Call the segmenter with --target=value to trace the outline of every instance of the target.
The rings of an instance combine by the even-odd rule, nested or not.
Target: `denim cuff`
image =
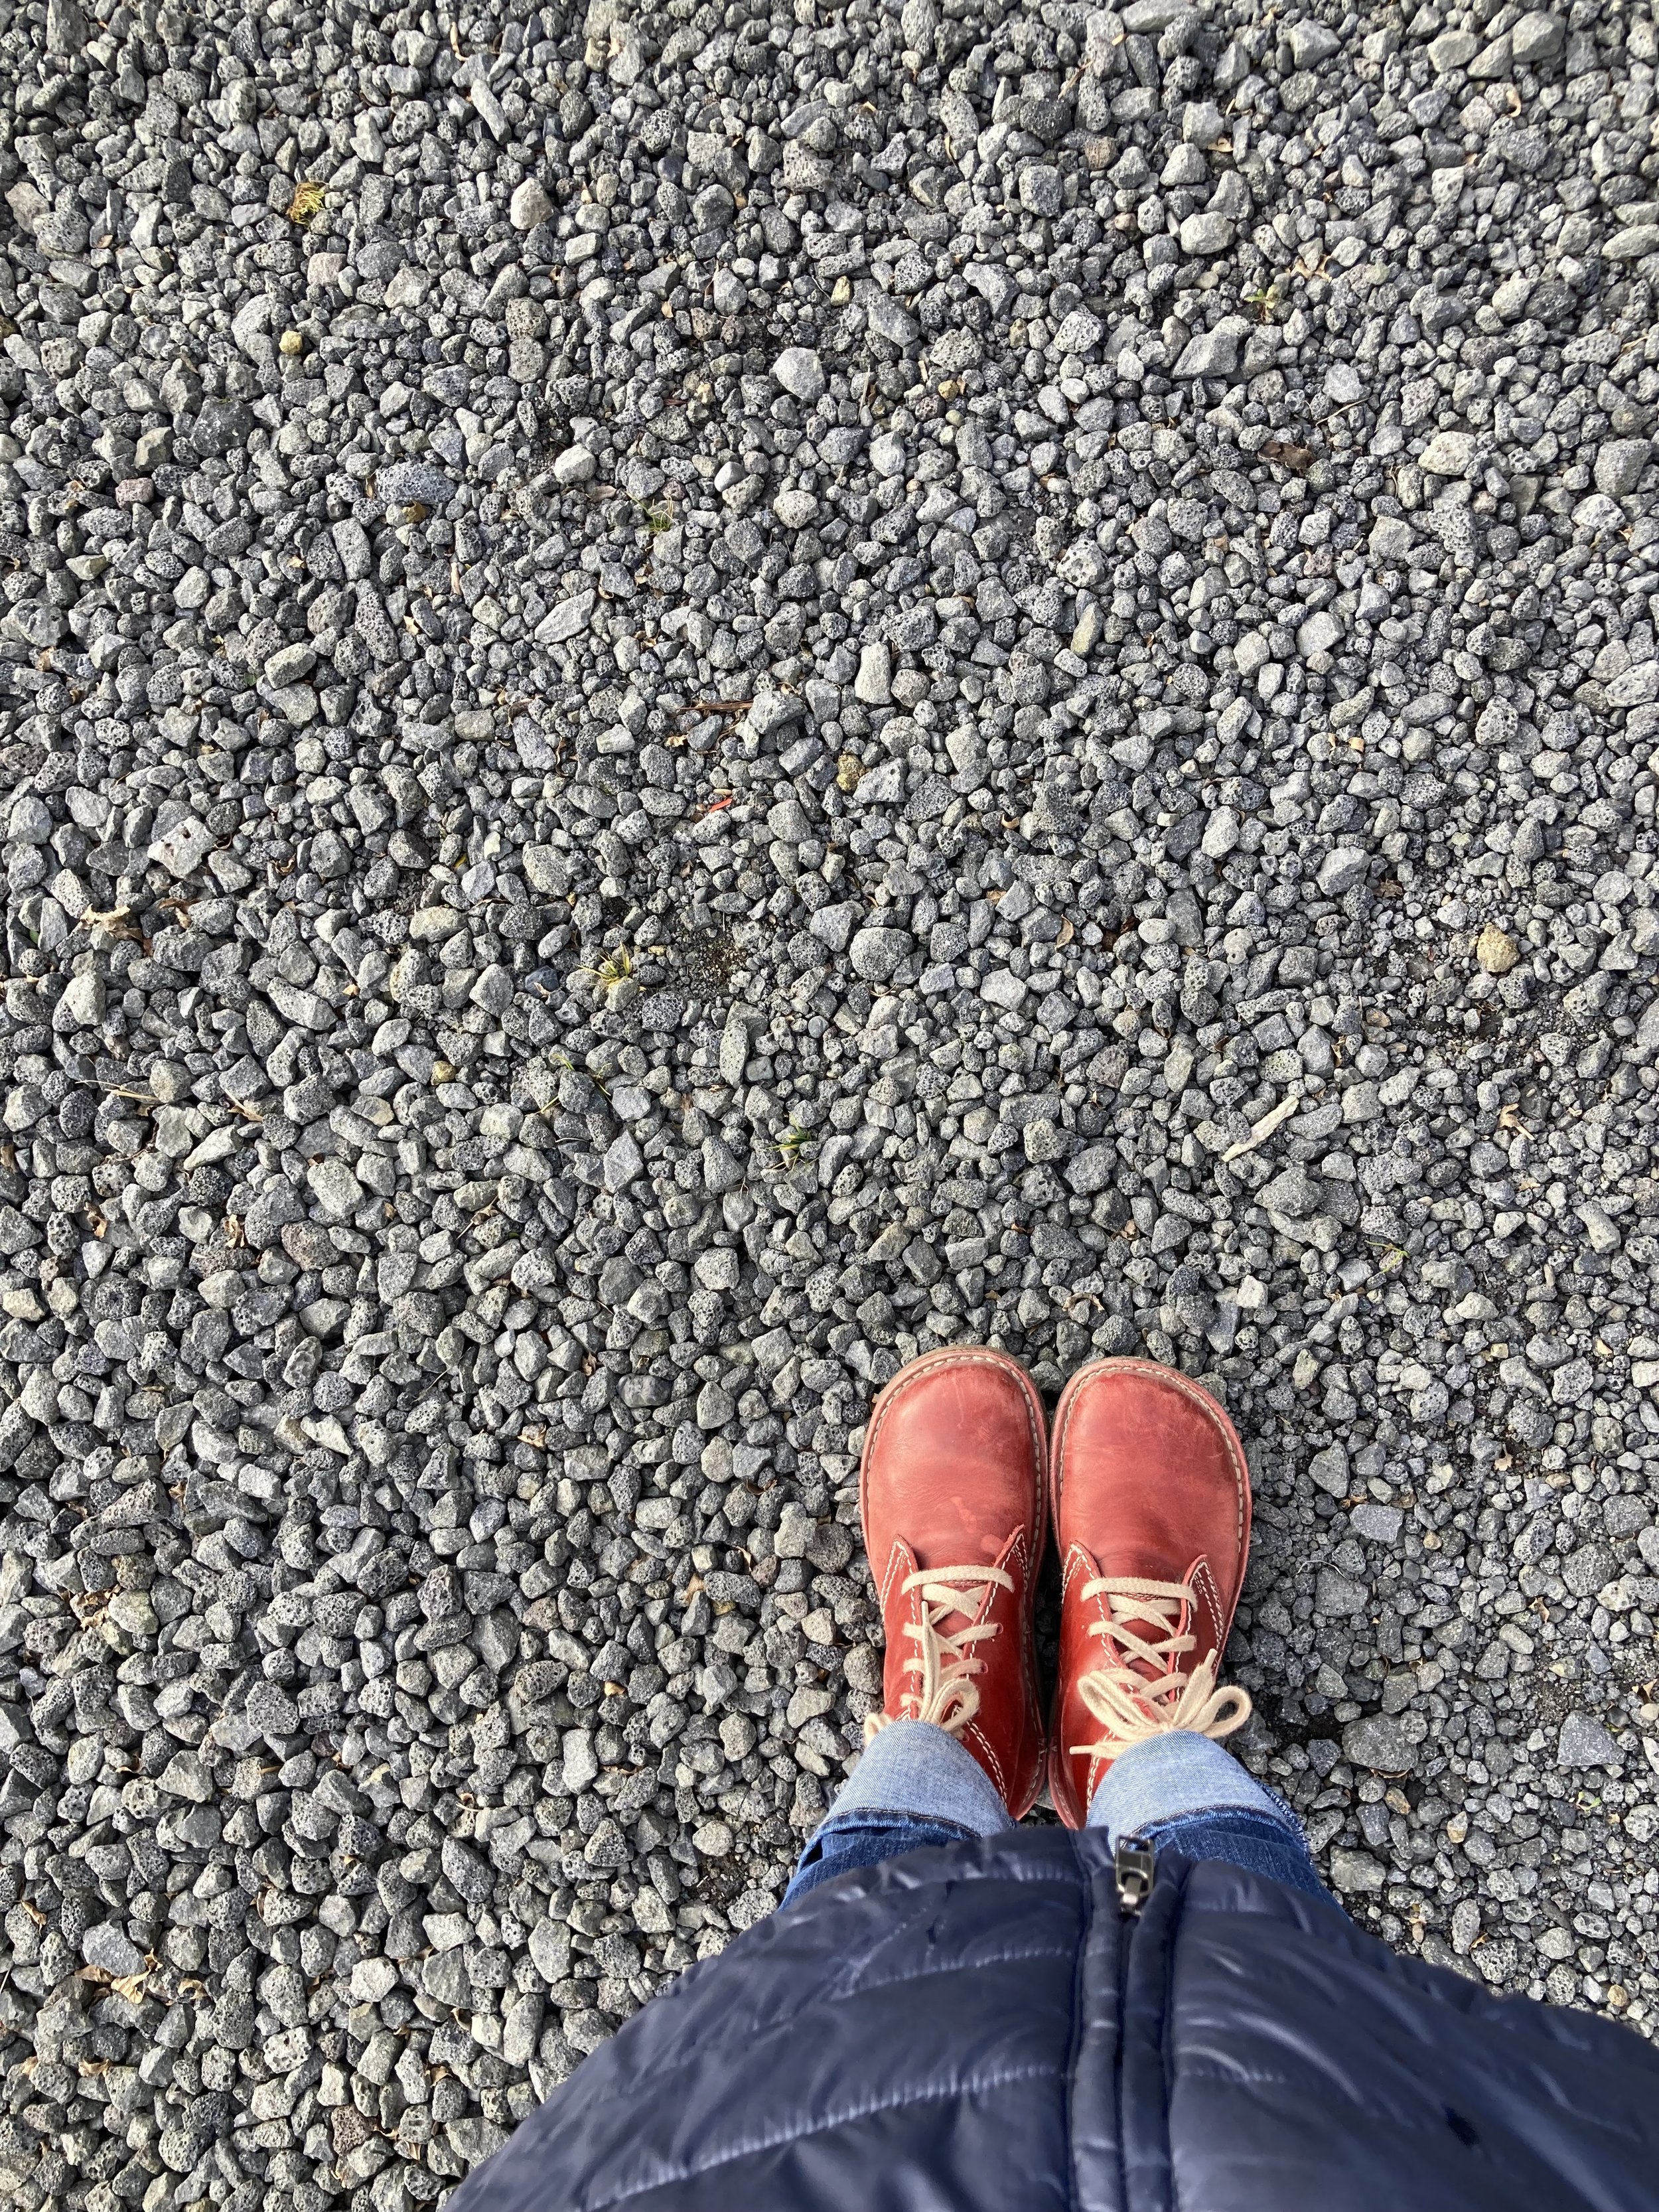
[[[818,1829],[804,1850],[781,1903],[786,1906],[817,1887],[847,1873],[878,1864],[915,1850],[976,1840],[977,1832],[956,1822],[931,1818],[921,1820],[896,1812],[833,1814]]]
[[[1014,1826],[998,1790],[971,1753],[945,1730],[931,1723],[900,1720],[882,1729],[862,1753],[850,1778],[837,1796],[823,1826],[850,1814],[948,1822],[979,1836],[999,1833]]]
[[[1088,1815],[1088,1826],[1105,1829],[1114,1847],[1125,1837],[1141,1835],[1189,1815],[1234,1808],[1253,1811],[1279,1822],[1300,1840],[1303,1832],[1297,1817],[1283,1798],[1256,1779],[1218,1741],[1191,1731],[1173,1730],[1133,1745],[1115,1759],[1095,1791]]]
[[[1315,1866],[1298,1823],[1254,1808],[1235,1807],[1185,1815],[1142,1832],[1157,1854],[1173,1854],[1194,1862],[1220,1862],[1274,1881],[1336,1906]]]

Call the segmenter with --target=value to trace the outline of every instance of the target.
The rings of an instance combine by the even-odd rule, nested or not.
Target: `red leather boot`
[[[928,1720],[957,1737],[981,1765],[1016,1820],[1031,1807],[1042,1786],[1044,1743],[1032,1626],[1032,1593],[1044,1537],[1045,1426],[1041,1398],[1016,1361],[991,1349],[955,1346],[927,1354],[904,1367],[881,1392],[872,1412],[861,1463],[861,1509],[866,1549],[880,1601],[886,1638],[884,1710],[866,1721],[866,1741],[895,1719]]]
[[[1049,1498],[1063,1575],[1060,1668],[1049,1754],[1050,1795],[1064,1823],[1083,1826],[1095,1789],[1115,1758],[1133,1743],[1177,1729],[1223,1739],[1249,1719],[1251,1701],[1242,1689],[1217,1687],[1218,1671],[1244,1576],[1250,1527],[1250,1492],[1245,1455],[1227,1415],[1209,1394],[1178,1371],[1137,1358],[1095,1362],[1073,1376],[1057,1407],[1050,1453]]]

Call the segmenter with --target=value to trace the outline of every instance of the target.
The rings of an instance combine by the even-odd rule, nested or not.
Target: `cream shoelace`
[[[992,1589],[1013,1589],[1012,1575],[989,1565],[919,1570],[906,1577],[901,1587],[902,1595],[921,1594],[921,1618],[906,1624],[906,1635],[916,1640],[918,1648],[904,1662],[904,1674],[920,1677],[918,1686],[904,1692],[902,1716],[872,1713],[864,1721],[866,1744],[896,1717],[928,1721],[958,1736],[977,1713],[981,1698],[975,1679],[982,1667],[971,1647],[998,1636],[1000,1624],[975,1620]],[[962,1616],[964,1625],[953,1634],[945,1634],[942,1624],[952,1613]]]
[[[1176,1662],[1195,1647],[1195,1637],[1178,1632],[1181,1622],[1196,1609],[1197,1595],[1191,1585],[1102,1576],[1085,1583],[1081,1595],[1085,1603],[1103,1597],[1108,1604],[1109,1620],[1092,1623],[1090,1632],[1122,1656],[1079,1680],[1079,1694],[1104,1731],[1097,1742],[1069,1747],[1071,1754],[1115,1759],[1132,1745],[1174,1730],[1190,1730],[1219,1741],[1244,1724],[1253,1710],[1249,1695],[1239,1687],[1216,1688],[1218,1654],[1207,1657],[1187,1674],[1176,1670]],[[1163,1626],[1165,1634],[1152,1639],[1136,1631],[1129,1623]],[[1135,1661],[1158,1669],[1152,1680],[1136,1669]]]

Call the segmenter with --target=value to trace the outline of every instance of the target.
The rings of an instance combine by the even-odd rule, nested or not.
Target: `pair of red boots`
[[[1180,1728],[1220,1739],[1244,1723],[1251,1706],[1243,1690],[1217,1688],[1217,1673],[1245,1573],[1251,1500],[1245,1456],[1231,1423],[1210,1395],[1177,1371],[1138,1359],[1102,1359],[1075,1374],[1060,1400],[1050,1438],[1039,1393],[1016,1360],[990,1349],[960,1346],[922,1356],[894,1376],[872,1407],[861,1465],[861,1516],[887,1638],[884,1710],[866,1722],[866,1739],[896,1719],[928,1720],[947,1729],[977,1759],[1016,1820],[1036,1801],[1046,1767],[1054,1806],[1068,1827],[1084,1826],[1093,1793],[1113,1759],[1133,1743]],[[1060,1647],[1052,1727],[1045,1740],[1032,1627],[1033,1591],[1051,1519],[1063,1566]]]

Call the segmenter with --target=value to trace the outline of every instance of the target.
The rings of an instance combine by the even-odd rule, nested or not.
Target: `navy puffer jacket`
[[[826,1885],[686,1974],[596,2053],[455,2197],[455,2212],[1651,2212],[1659,2201],[1659,2060],[1633,2033],[1602,2021],[1512,1998],[1395,1955],[1326,1903],[1223,1865],[1166,1858],[1139,1914],[1121,1909],[1110,1850],[1098,1833],[1024,1832],[914,1854]]]

